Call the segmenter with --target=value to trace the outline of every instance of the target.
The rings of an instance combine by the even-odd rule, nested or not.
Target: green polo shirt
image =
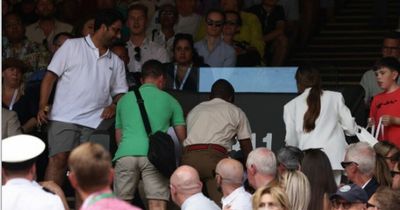
[[[130,91],[121,98],[118,103],[116,113],[116,129],[121,129],[122,133],[122,137],[114,158],[113,161],[125,156],[147,156],[149,144],[148,139],[134,92]],[[153,132],[158,131],[166,132],[170,126],[185,125],[185,121],[182,109],[180,105],[176,99],[167,93],[159,89],[154,84],[144,84],[139,89],[143,99],[150,123]]]

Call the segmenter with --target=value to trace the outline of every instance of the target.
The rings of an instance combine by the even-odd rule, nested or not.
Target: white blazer
[[[307,101],[306,101],[311,88],[307,88],[303,93],[292,100],[284,106],[284,120],[286,127],[286,132],[285,141],[287,145],[295,146],[303,150],[314,148],[321,148],[327,155],[331,163],[333,170],[343,170],[340,164],[344,159],[347,144],[345,140],[344,131],[346,132],[346,135],[355,135],[357,127],[350,111],[344,103],[344,99],[341,93],[330,91],[323,91],[321,98],[321,107],[320,114],[315,123],[315,129],[308,133],[303,132],[303,121],[304,115],[308,108]]]

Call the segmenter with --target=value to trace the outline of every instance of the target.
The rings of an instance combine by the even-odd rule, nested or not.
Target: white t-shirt
[[[40,185],[34,181],[30,181],[26,179],[20,178],[10,179],[5,185],[2,186],[2,193],[1,210],[46,210],[44,209],[52,210],[64,210],[63,204],[61,200],[57,195],[44,191]]]
[[[142,65],[147,61],[153,59],[160,61],[162,63],[166,63],[170,61],[166,48],[146,38],[143,42],[141,46],[135,46],[130,40],[127,43],[128,54],[130,59],[128,66],[129,72],[141,72]],[[140,52],[135,51],[135,47],[140,47]],[[137,57],[136,53],[140,53],[139,57]],[[139,58],[140,56],[140,59],[138,60],[135,58]]]
[[[221,201],[223,208],[228,208],[228,206],[230,210],[252,210],[252,195],[246,191],[245,191],[244,187],[240,187],[236,189],[232,192],[232,193],[225,197],[221,199]]]
[[[78,124],[92,128],[96,128],[102,120],[100,116],[106,106],[111,105],[111,97],[121,93],[127,92],[128,88],[125,73],[125,68],[122,60],[116,55],[108,50],[105,54],[100,57],[98,48],[97,49],[89,36],[76,39],[68,39],[55,54],[47,69],[59,76],[54,101],[50,115],[50,119],[63,122]]]
[[[190,197],[184,201],[181,207],[182,210],[220,210],[220,209],[217,204],[216,205],[213,201],[206,197],[200,192],[200,193],[195,194]]]

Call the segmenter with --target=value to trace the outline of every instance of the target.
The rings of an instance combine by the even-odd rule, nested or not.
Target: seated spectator
[[[290,210],[292,209],[288,197],[284,191],[279,187],[277,186],[273,187],[269,187],[265,186],[260,188],[254,193],[252,202],[253,210],[266,210],[270,209],[279,210]]]
[[[32,72],[31,71],[45,70],[50,60],[50,54],[47,49],[43,46],[29,40],[25,36],[25,29],[22,23],[21,17],[16,13],[8,13],[4,18],[3,23],[5,39],[3,39],[2,46],[2,59],[11,58],[17,58],[23,61],[30,66],[30,71],[25,73],[24,78],[29,78]]]
[[[167,70],[168,78],[166,86],[167,89],[179,90],[196,91],[198,87],[199,73],[199,67],[208,67],[208,65],[204,63],[202,58],[198,54],[194,46],[193,39],[190,34],[176,34],[173,45],[173,62],[165,64],[165,69]]]
[[[79,194],[84,201],[80,209],[81,210],[94,210],[107,209],[130,210],[138,210],[138,208],[132,206],[128,203],[119,199],[112,193],[111,186],[114,174],[111,162],[111,157],[108,151],[105,150],[101,145],[90,142],[82,144],[73,150],[70,155],[68,161],[68,165],[70,170],[68,177],[73,187]]]
[[[395,190],[400,190],[400,155],[397,156],[397,161],[394,167],[391,171],[392,179],[392,188]]]
[[[254,14],[242,11],[241,11],[243,4],[243,0],[221,0],[220,5],[221,9],[225,12],[232,11],[236,12],[240,14],[240,18],[242,22],[240,29],[234,36],[234,40],[241,43],[246,43],[250,46],[255,47],[258,53],[262,58],[264,55],[264,47],[265,45],[263,40],[262,35],[261,25],[258,19]],[[206,34],[206,23],[202,22],[202,23],[196,36],[196,40],[202,39]]]
[[[170,179],[170,185],[171,197],[174,203],[178,205],[182,210],[193,210],[201,208],[201,209],[214,210],[220,210],[220,208],[211,200],[204,196],[202,192],[202,182],[201,182],[197,171],[193,168],[189,166],[184,165],[176,169],[172,175]]]
[[[36,131],[37,121],[35,116],[36,116],[38,108],[38,95],[27,89],[24,88],[23,75],[28,68],[22,61],[14,58],[8,58],[2,61],[2,107],[16,112],[19,120],[21,124],[21,129],[23,133],[32,133]]]
[[[205,62],[212,67],[232,67],[236,65],[236,54],[234,48],[224,42],[222,38],[222,30],[225,20],[225,16],[223,12],[219,10],[210,10],[205,17],[205,21],[207,25],[206,32],[206,37],[199,41],[195,43],[195,47],[198,51],[199,55],[203,57]]]
[[[392,178],[390,172],[393,169],[396,162],[396,155],[394,155],[400,151],[392,144],[388,142],[378,142],[378,143],[374,145],[374,149],[377,155],[376,156],[376,160],[375,171],[374,173],[378,183],[382,186],[391,186],[392,182]]]
[[[330,196],[331,203],[332,207],[332,210],[337,209],[359,210],[365,210],[367,205],[368,197],[365,191],[358,186],[354,184],[350,184],[352,185],[345,185],[339,188],[336,193]]]
[[[38,21],[26,27],[26,35],[28,39],[39,44],[42,44],[49,49],[49,44],[50,46],[55,35],[61,32],[72,32],[73,27],[66,23],[58,21],[55,17],[56,8],[55,7],[55,2],[52,0],[36,0],[36,12],[39,17]]]
[[[370,104],[373,97],[384,90],[381,89],[378,84],[377,78],[373,69],[370,69],[364,73],[361,79],[360,84],[364,89],[365,93],[365,97],[364,99],[367,106],[369,107]],[[400,60],[400,33],[394,33],[394,32],[387,35],[386,36],[383,41],[382,52],[382,57],[394,57]],[[400,79],[398,78],[396,83],[400,84]]]
[[[250,185],[256,190],[262,187],[267,186],[279,186],[278,182],[276,160],[274,153],[270,150],[266,148],[255,148],[248,156],[246,164],[248,180]]]
[[[52,40],[52,45],[50,50],[52,53],[53,54],[58,50],[67,39],[69,39],[73,38],[73,35],[70,33],[66,32],[62,32],[55,35],[53,41]]]
[[[178,22],[175,28],[176,33],[185,33],[190,34],[194,37],[195,36],[197,32],[202,19],[203,18],[199,15],[195,13],[195,9],[197,4],[198,4],[198,0],[176,0],[176,5],[179,15]]]
[[[282,187],[285,191],[288,196],[289,201],[291,205],[291,209],[294,210],[305,210],[307,209],[310,202],[311,196],[310,184],[307,178],[301,171],[295,170],[288,170],[283,173],[280,178],[280,183]]]
[[[336,185],[330,162],[327,156],[324,152],[319,149],[309,149],[304,151],[304,157],[302,163],[301,171],[306,175],[310,183],[311,191],[311,199],[307,210],[331,210],[329,195],[335,193],[337,189],[337,185]]]
[[[285,34],[285,27],[286,21],[283,8],[279,5],[277,5],[277,0],[263,0],[262,4],[251,7],[249,11],[255,14],[258,18],[262,25],[262,29],[263,39],[266,45],[264,58],[267,64],[274,66],[279,66],[283,64],[286,58],[287,51],[288,46],[288,42],[287,38]]]
[[[127,47],[129,54],[130,60],[128,64],[128,68],[129,72],[135,72],[137,75],[137,80],[140,81],[140,74],[142,65],[147,61],[153,59],[157,60],[163,63],[168,62],[169,58],[166,49],[158,44],[152,41],[148,38],[146,38],[147,12],[147,7],[141,4],[134,4],[128,8],[128,18],[126,22],[131,34],[130,35],[129,41],[127,41]]]
[[[43,141],[37,137],[26,135],[17,135],[2,140],[2,180],[6,183],[2,187],[2,196],[1,209],[5,210],[26,209],[42,209],[63,210],[68,206],[64,206],[60,197],[51,192],[43,188],[35,181],[36,173],[36,158],[45,150],[45,145]]]
[[[234,159],[226,158],[220,161],[217,165],[215,171],[215,178],[218,186],[220,187],[223,194],[222,201],[221,199],[223,209],[242,210],[252,210],[251,198],[251,194],[245,191],[243,184],[244,173],[243,166],[240,162]]]
[[[22,133],[21,130],[20,122],[19,121],[16,112],[3,108],[2,109],[1,115],[2,119],[1,121],[2,127],[1,131],[2,137],[2,139]]]
[[[374,68],[375,72],[377,76],[378,84],[384,91],[374,97],[371,103],[370,110],[370,123],[374,124],[376,128],[381,118],[382,120],[382,125],[386,127],[384,127],[384,132],[380,132],[380,134],[378,137],[379,140],[386,140],[392,143],[397,147],[400,148],[400,85],[396,83],[399,76],[400,70],[400,63],[397,58],[391,57],[386,57],[377,62]]]
[[[130,60],[128,50],[126,47],[126,44],[123,42],[115,42],[110,49],[114,53],[124,62],[126,77],[127,83],[130,91],[134,86],[138,86],[142,83],[136,79],[135,75],[128,71],[128,67],[127,66]]]
[[[226,20],[223,29],[223,40],[228,44],[235,48],[237,59],[236,66],[241,67],[257,66],[261,65],[262,60],[260,55],[255,47],[251,46],[247,41],[237,41],[234,39],[235,35],[241,31],[242,21],[239,13],[235,11],[225,11]]]
[[[285,171],[290,170],[288,171],[300,170],[301,168],[301,162],[303,158],[304,154],[303,153],[299,148],[292,146],[285,146],[278,151],[277,156],[278,166],[278,170],[279,174],[283,174]]]
[[[171,4],[166,4],[161,6],[160,10],[158,12],[158,16],[156,19],[160,24],[160,29],[153,29],[149,35],[148,34],[148,38],[150,38],[150,40],[155,42],[166,49],[168,54],[169,58],[172,58],[172,47],[174,40],[175,33],[174,28],[174,27],[178,21],[178,13],[175,7]]]
[[[375,151],[370,147],[368,143],[360,142],[355,144],[351,144],[347,149],[346,154],[344,160],[341,164],[345,171],[349,180],[353,183],[364,189],[367,194],[368,198],[370,198],[374,192],[375,192],[379,185],[374,176],[374,173],[376,157]]]
[[[95,19],[94,15],[90,14],[89,14],[80,19],[74,27],[73,32],[73,33],[77,38],[80,37],[84,37],[88,35],[93,35],[94,33],[94,25]]]
[[[368,210],[389,210],[400,209],[400,191],[391,189],[388,187],[379,187],[373,196],[368,200],[368,205],[367,203]]]

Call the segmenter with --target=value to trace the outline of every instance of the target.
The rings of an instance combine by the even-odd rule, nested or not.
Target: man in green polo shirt
[[[160,174],[154,166],[149,161],[147,157],[149,144],[149,140],[144,126],[135,94],[131,91],[124,95],[118,103],[116,114],[116,140],[118,145],[118,149],[113,160],[115,165],[114,191],[118,197],[129,202],[133,200],[135,191],[140,177],[142,178],[150,210],[155,209],[166,209],[166,205],[169,198],[168,179]],[[139,89],[142,96],[151,127],[153,131],[162,131],[166,132],[172,125],[178,138],[182,142],[186,137],[185,121],[182,109],[177,100],[167,93],[161,90],[164,88],[166,79],[166,72],[164,71],[160,62],[155,60],[149,60],[143,64],[142,71],[142,80],[143,84]]]

